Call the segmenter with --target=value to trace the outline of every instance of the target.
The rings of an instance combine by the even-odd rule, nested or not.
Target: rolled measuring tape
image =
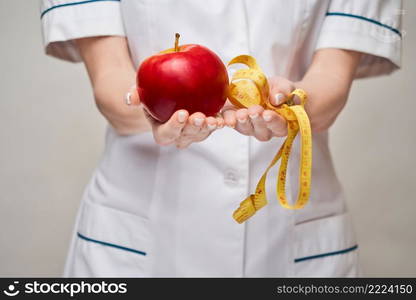
[[[269,103],[269,86],[265,75],[253,57],[248,55],[241,55],[232,59],[228,64],[228,66],[239,63],[247,66],[248,68],[238,70],[233,74],[229,88],[229,93],[228,97],[231,103],[239,108],[246,108],[252,105],[260,105],[266,109],[271,109],[286,119],[288,128],[288,133],[285,141],[261,177],[257,185],[255,192],[242,201],[237,209],[233,212],[233,218],[239,223],[243,223],[252,216],[260,209],[267,204],[266,191],[266,181],[269,170],[281,159],[281,162],[277,178],[277,197],[280,204],[287,209],[301,209],[307,204],[310,193],[312,161],[312,137],[310,123],[309,119],[304,108],[307,98],[306,93],[300,89],[296,89],[288,95],[288,101],[278,107],[274,106]],[[298,197],[294,204],[290,204],[287,198],[285,189],[286,181],[287,167],[293,142],[299,132],[301,137],[300,165]],[[293,100],[294,96],[300,97],[300,104],[296,105]]]

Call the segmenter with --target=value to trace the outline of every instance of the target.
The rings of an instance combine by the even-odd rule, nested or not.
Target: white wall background
[[[99,158],[103,145],[104,121],[95,108],[87,76],[82,65],[69,64],[45,56],[42,50],[38,1],[4,0],[0,2],[0,180],[0,276],[59,276],[62,271],[76,210],[83,190]],[[349,102],[331,132],[331,144],[337,169],[345,189],[358,233],[362,263],[366,276],[416,276],[416,195],[416,132],[416,102],[413,91],[416,86],[416,70],[414,61],[416,50],[416,35],[413,30],[416,26],[416,1],[406,0],[405,5],[404,65],[402,70],[389,77],[358,81],[354,85]]]

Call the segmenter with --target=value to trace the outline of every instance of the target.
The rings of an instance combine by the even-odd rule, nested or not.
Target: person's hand
[[[156,143],[162,146],[170,145],[174,144],[178,148],[182,149],[187,147],[193,143],[205,140],[212,132],[224,126],[224,121],[221,116],[213,117],[206,117],[203,113],[199,112],[194,113],[191,115],[185,110],[178,110],[171,116],[169,120],[164,123],[159,122],[155,119],[143,108],[144,113],[152,128],[153,135]],[[140,105],[139,97],[135,88],[130,91],[129,102],[134,105]]]
[[[265,109],[259,105],[254,105],[247,108],[238,109],[229,102],[228,101],[222,110],[222,114],[226,125],[233,128],[244,135],[253,136],[260,141],[267,141],[274,137],[282,137],[287,135],[287,121],[273,110]],[[291,93],[295,88],[293,82],[281,77],[268,78],[269,86],[270,86],[269,99],[270,104],[277,106],[283,104],[287,99],[287,95]]]
[[[150,126],[141,108],[137,107],[128,106],[123,103],[123,97],[131,85],[135,82],[136,76],[136,72],[129,54],[128,43],[126,37],[116,36],[96,36],[76,39],[75,38],[74,42],[79,50],[88,72],[92,87],[95,102],[97,107],[100,112],[106,119],[116,133],[123,136],[139,134],[151,130]]]

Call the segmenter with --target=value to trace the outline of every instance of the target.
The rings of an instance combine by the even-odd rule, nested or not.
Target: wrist
[[[343,108],[347,100],[350,88],[351,82],[341,81],[335,76],[323,74],[319,74],[319,76],[310,76],[294,83],[295,87],[304,90],[307,95],[307,100],[305,106],[305,110],[309,117],[311,124],[311,128],[313,132],[321,132],[327,130],[334,122],[336,118]]]
[[[127,92],[129,92],[135,81],[135,72],[130,69],[112,69],[99,74],[94,78],[93,87],[94,96],[96,104],[99,110],[119,135],[129,135],[141,133],[148,131],[151,129],[149,122],[144,115],[142,107],[137,105],[127,105],[124,98]]]

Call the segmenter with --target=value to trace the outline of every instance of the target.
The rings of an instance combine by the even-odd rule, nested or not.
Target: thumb
[[[138,91],[135,85],[133,86],[132,86],[126,94],[125,97],[125,103],[128,105],[132,105],[137,106],[141,105],[141,102],[139,96]]]
[[[288,96],[294,89],[295,88],[292,82],[286,79],[281,77],[276,77],[278,78],[273,78],[270,83],[269,103],[273,105],[273,106],[277,106],[282,104],[286,102]]]

